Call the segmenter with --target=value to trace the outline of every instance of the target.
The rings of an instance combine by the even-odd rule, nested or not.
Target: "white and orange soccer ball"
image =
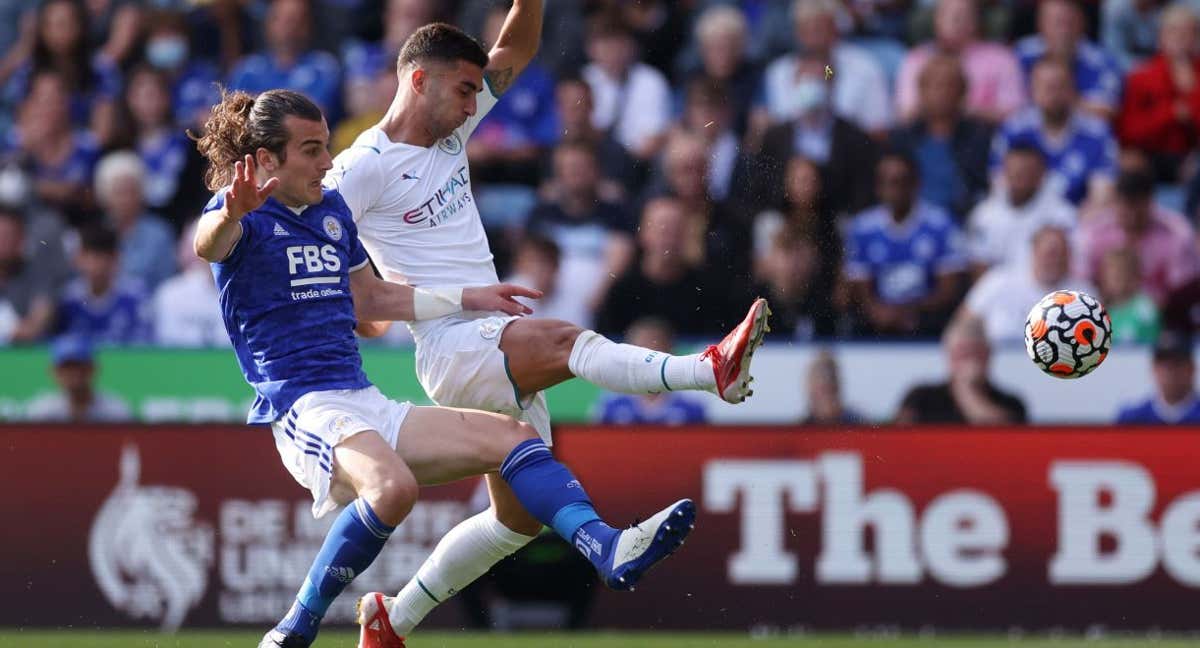
[[[1036,366],[1044,372],[1058,378],[1069,379],[1079,378],[1091,372],[1103,362],[1111,346],[1111,321],[1104,307],[1096,298],[1082,292],[1061,290],[1047,294],[1031,310],[1025,323],[1025,341],[1028,354]]]

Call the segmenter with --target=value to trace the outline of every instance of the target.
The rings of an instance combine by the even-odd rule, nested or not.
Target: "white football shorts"
[[[297,400],[286,414],[271,425],[277,449],[285,467],[299,483],[311,492],[314,502],[312,506],[313,515],[318,518],[339,507],[329,496],[333,465],[333,448],[346,439],[366,430],[378,434],[395,449],[399,431],[412,405],[387,399],[374,385],[363,389],[317,391],[308,393]]]
[[[473,319],[451,316],[428,322],[414,330],[416,345],[416,368],[419,381],[432,401],[441,406],[474,409],[507,415],[532,425],[547,445],[552,445],[550,418],[545,396],[542,392],[519,399],[508,369],[506,358],[499,346],[502,331],[516,316],[499,315]]]

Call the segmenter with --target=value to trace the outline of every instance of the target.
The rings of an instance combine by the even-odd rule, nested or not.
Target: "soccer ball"
[[[1094,297],[1078,291],[1061,290],[1047,294],[1031,310],[1025,323],[1025,341],[1028,354],[1036,366],[1044,372],[1058,378],[1073,379],[1087,375],[1104,361],[1111,345],[1111,321],[1102,304]]]

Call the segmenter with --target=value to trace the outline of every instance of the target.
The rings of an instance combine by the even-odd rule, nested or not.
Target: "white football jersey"
[[[358,137],[352,147],[339,154],[325,180],[326,186],[338,189],[353,213],[362,243],[385,279],[420,286],[477,286],[498,283],[495,266],[472,191],[465,142],[480,121],[498,101],[486,84],[477,97],[477,113],[450,135],[428,148],[391,141],[379,127],[370,127]]]

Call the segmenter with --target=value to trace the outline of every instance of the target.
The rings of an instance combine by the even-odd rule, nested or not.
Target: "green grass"
[[[860,638],[842,635],[818,635],[788,638],[757,639],[740,634],[670,633],[591,633],[575,634],[519,633],[512,634],[431,632],[421,634],[409,641],[409,648],[771,648],[786,646],[804,648],[964,648],[1131,648],[1143,646],[1157,648],[1194,647],[1198,645],[1195,639],[1126,639],[1040,638],[1015,640],[1004,637],[967,636],[930,638],[911,635],[899,638]],[[28,631],[0,631],[0,648],[222,648],[227,647],[254,648],[262,634],[257,632],[195,631],[166,635],[148,631]],[[323,634],[315,648],[354,648],[357,636],[342,631]]]

